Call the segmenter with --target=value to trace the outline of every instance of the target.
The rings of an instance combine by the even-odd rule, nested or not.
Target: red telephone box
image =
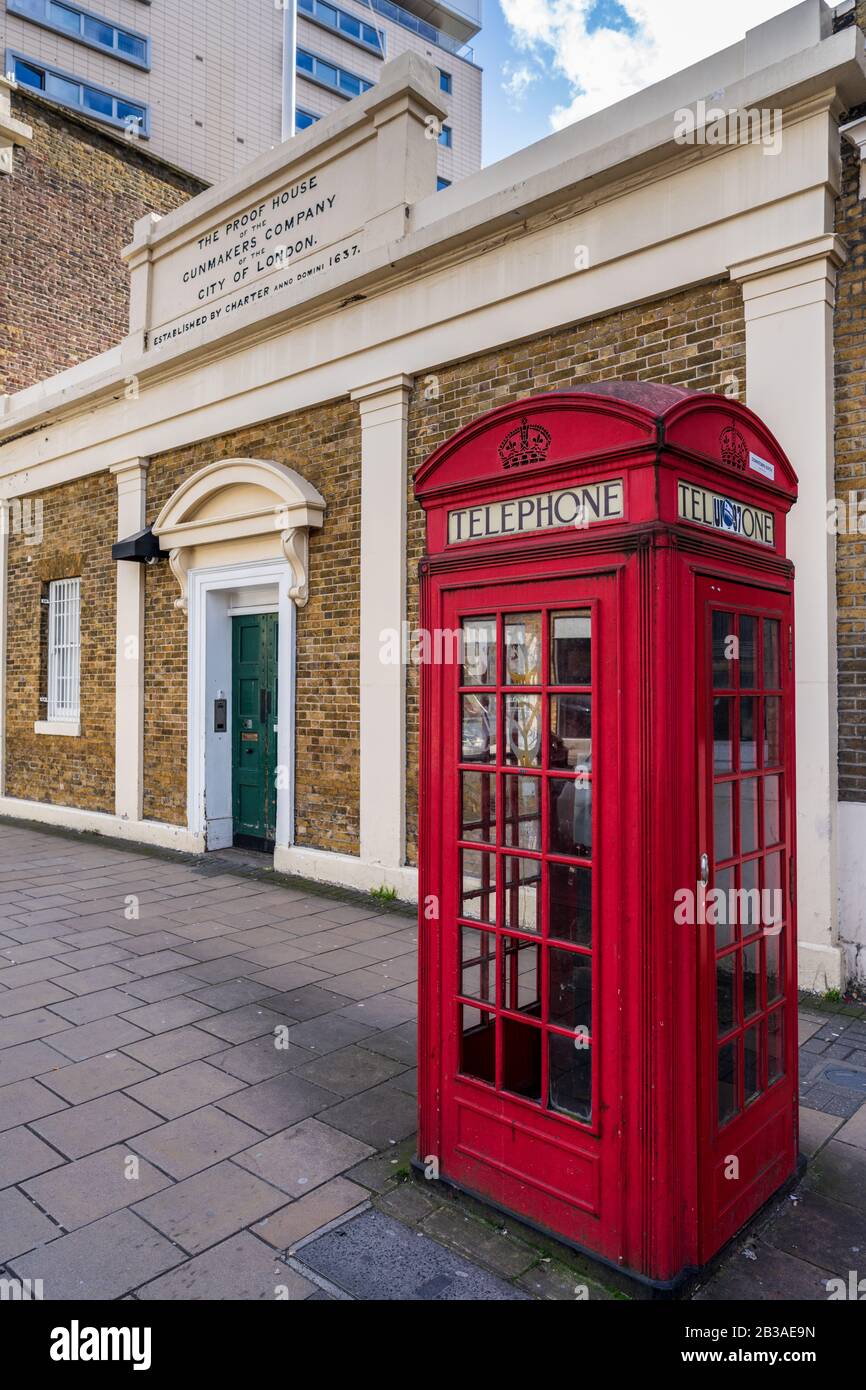
[[[777,442],[755,415],[733,400],[664,386],[614,382],[537,396],[494,410],[458,432],[424,463],[415,484],[428,523],[421,619],[433,655],[422,676],[420,827],[420,1156],[449,1181],[664,1289],[707,1261],[795,1170],[797,1151],[793,619],[793,569],[786,557],[786,517],[796,497],[796,476]]]

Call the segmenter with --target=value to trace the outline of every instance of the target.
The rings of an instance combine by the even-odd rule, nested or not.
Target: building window
[[[385,41],[383,33],[355,16],[323,0],[297,0],[299,12],[312,21],[337,32],[343,37],[373,51],[380,57],[384,57],[385,49]]]
[[[112,91],[81,80],[72,75],[40,64],[10,52],[7,56],[6,71],[21,85],[41,92],[48,98],[62,105],[73,108],[96,120],[122,128],[130,133],[146,137],[150,135],[149,108]]]
[[[452,148],[453,144],[453,135],[452,128],[447,125],[442,125],[438,139],[438,143],[447,148]]]
[[[150,67],[150,40],[145,36],[117,25],[76,5],[52,0],[7,0],[7,9],[13,13],[121,60],[146,69]]]
[[[437,177],[437,191],[442,191],[451,186],[451,181],[440,176],[441,177]]]
[[[371,89],[375,84],[312,54],[306,50],[298,48],[296,61],[298,70],[302,75],[315,82],[348,98],[357,96]]]
[[[302,130],[307,128],[319,120],[319,116],[306,110],[300,108],[296,108],[295,115],[295,124],[296,130]]]
[[[48,720],[60,722],[78,721],[80,713],[80,578],[67,578],[53,581],[48,585]]]
[[[452,78],[451,74],[441,69],[439,71],[439,82],[440,90],[446,93],[452,93]]]

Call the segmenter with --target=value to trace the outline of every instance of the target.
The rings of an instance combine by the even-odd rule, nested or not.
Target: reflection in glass
[[[780,831],[780,776],[764,777],[763,788],[764,845],[768,847],[778,844],[781,838]]]
[[[460,839],[489,844],[496,843],[496,782],[495,773],[466,771],[460,774],[461,784],[461,818]]]
[[[723,1125],[736,1114],[738,1109],[737,1096],[737,1077],[738,1043],[736,1039],[718,1048],[718,1104],[719,1126]]]
[[[506,616],[504,620],[505,682],[514,685],[539,685],[541,681],[541,615],[537,613]]]
[[[549,1055],[549,1101],[551,1108],[573,1116],[588,1123],[591,1119],[591,1079],[592,1049],[579,1038],[551,1033],[548,1035]]]
[[[541,1007],[540,946],[535,943],[522,941],[518,938],[503,936],[503,951],[504,973],[502,1007],[513,1012],[519,1011],[540,1017]]]
[[[464,762],[479,763],[496,762],[496,695],[469,694],[462,697],[461,759]]]
[[[505,845],[537,851],[541,849],[541,778],[517,775],[503,777]]]
[[[732,614],[714,611],[712,615],[712,639],[713,685],[714,689],[728,689],[733,688],[735,681],[733,664],[730,658],[735,648],[735,644],[729,640],[735,635],[735,621]]]
[[[463,646],[463,661],[462,684],[473,686],[488,686],[496,684],[496,618],[474,617],[463,620],[462,624]]]
[[[758,788],[759,782],[757,778],[747,778],[740,783],[740,854],[749,854],[759,847],[758,827]]]
[[[733,853],[733,823],[732,782],[719,782],[714,785],[714,859],[716,863],[731,858]]]
[[[756,707],[757,702],[754,696],[740,698],[740,770],[747,771],[757,767],[757,744],[755,723]]]
[[[734,867],[716,871],[714,875],[714,886],[724,896],[720,899],[716,899],[715,919],[716,945],[717,949],[721,949],[733,943],[735,936],[735,912],[732,907],[734,901]]]
[[[550,802],[549,807],[549,830],[550,848],[552,852],[589,858],[592,852],[592,783],[583,781],[578,778],[550,778],[548,782]]]
[[[591,770],[591,694],[570,694],[550,696],[550,735],[549,764],[551,768],[561,770],[578,769]]]
[[[462,875],[461,916],[474,920],[495,923],[496,902],[495,881],[496,855],[472,850],[461,850]]]
[[[768,767],[774,767],[781,765],[781,698],[777,696],[769,696],[764,701],[764,765]]]
[[[784,1073],[784,1027],[783,1010],[779,1009],[769,1015],[767,1022],[768,1072],[768,1085],[779,1079]]]
[[[583,866],[550,862],[548,866],[549,901],[549,937],[587,947],[592,945],[592,870]]]
[[[475,999],[493,1006],[495,1001],[496,957],[496,938],[494,933],[461,926],[460,930],[461,946],[461,980],[460,993],[467,998]]]
[[[780,689],[779,656],[779,642],[780,624],[778,620],[772,619],[763,619],[763,658],[764,662],[763,679],[763,686],[768,689]]]
[[[771,1004],[782,996],[782,940],[781,933],[765,935],[765,954],[766,960],[765,971],[766,977],[767,1005]]]
[[[522,767],[539,767],[541,763],[541,695],[514,695],[510,694],[505,697],[505,723],[506,759],[509,763]]]
[[[560,1026],[573,1029],[580,1027],[591,1028],[592,961],[590,956],[551,947],[548,951],[549,1022]]]
[[[504,860],[505,872],[505,894],[504,925],[514,930],[536,932],[541,930],[541,886],[542,860],[506,856]]]
[[[741,615],[739,621],[739,665],[740,689],[754,689],[757,685],[757,618],[747,615]]]
[[[541,1047],[542,1029],[502,1016],[501,1020],[502,1034],[502,1085],[505,1090],[537,1102],[541,1100]]]
[[[760,963],[760,941],[756,941],[743,949],[742,956],[743,990],[743,1016],[746,1021],[760,1011],[759,981]]]
[[[772,906],[773,900],[772,895],[782,890],[781,876],[782,872],[782,855],[780,851],[766,856],[764,863],[764,887],[765,893],[770,895],[768,901]]]
[[[756,1025],[746,1030],[744,1037],[744,1102],[748,1104],[760,1091],[760,1041],[761,1025]]]
[[[729,1032],[737,1021],[736,992],[736,962],[737,952],[735,951],[718,959],[716,964],[717,1024],[718,1035],[722,1036]]]
[[[715,697],[713,703],[714,772],[720,773],[733,771],[731,733],[731,711],[733,702],[730,697]]]
[[[460,1039],[460,1071],[464,1074],[495,1085],[495,1015],[461,1004],[460,1009],[461,1034]]]
[[[551,615],[551,683],[555,685],[591,685],[591,618],[589,612],[577,612]]]

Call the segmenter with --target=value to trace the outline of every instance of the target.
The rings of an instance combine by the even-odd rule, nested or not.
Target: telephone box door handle
[[[702,886],[706,887],[709,880],[709,859],[707,853],[702,853],[700,859],[700,882]]]

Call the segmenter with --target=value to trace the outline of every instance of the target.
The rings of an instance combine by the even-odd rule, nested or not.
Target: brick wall
[[[409,419],[408,618],[410,629],[418,624],[417,564],[424,552],[424,513],[414,500],[411,480],[426,457],[458,429],[486,411],[526,395],[564,388],[573,383],[619,378],[658,382],[704,391],[725,391],[745,401],[745,327],[741,292],[737,285],[721,283],[671,297],[665,301],[609,315],[585,324],[439,369],[429,369],[438,379],[438,399],[424,399],[426,379],[419,375],[411,398]],[[417,863],[418,670],[410,666],[407,678],[407,859]]]
[[[322,493],[328,505],[323,528],[310,536],[310,601],[298,611],[296,665],[296,843],[348,854],[358,854],[359,792],[359,691],[360,423],[356,405],[343,401],[275,420],[153,458],[148,475],[148,522],[152,522],[179,482],[196,469],[223,457],[269,458],[295,469]],[[145,634],[145,817],[181,824],[186,823],[186,661],[187,617],[172,605],[180,590],[166,563],[147,568]]]
[[[35,501],[41,504],[41,543],[27,538],[37,534],[38,512],[24,512],[24,528],[12,528],[9,538],[7,626],[8,655],[7,664],[6,794],[11,796],[114,813],[115,703],[115,567],[109,551],[116,536],[116,486],[112,475],[102,473],[46,491]],[[81,737],[37,735],[33,723],[48,716],[39,696],[46,695],[46,622],[41,601],[44,585],[52,579],[81,576]]]
[[[128,331],[128,273],[119,253],[132,239],[134,221],[149,211],[166,213],[200,191],[206,185],[154,160],[133,144],[19,91],[12,98],[13,115],[33,126],[33,142],[15,150],[15,173],[0,180],[0,393],[12,393],[116,345]]]

